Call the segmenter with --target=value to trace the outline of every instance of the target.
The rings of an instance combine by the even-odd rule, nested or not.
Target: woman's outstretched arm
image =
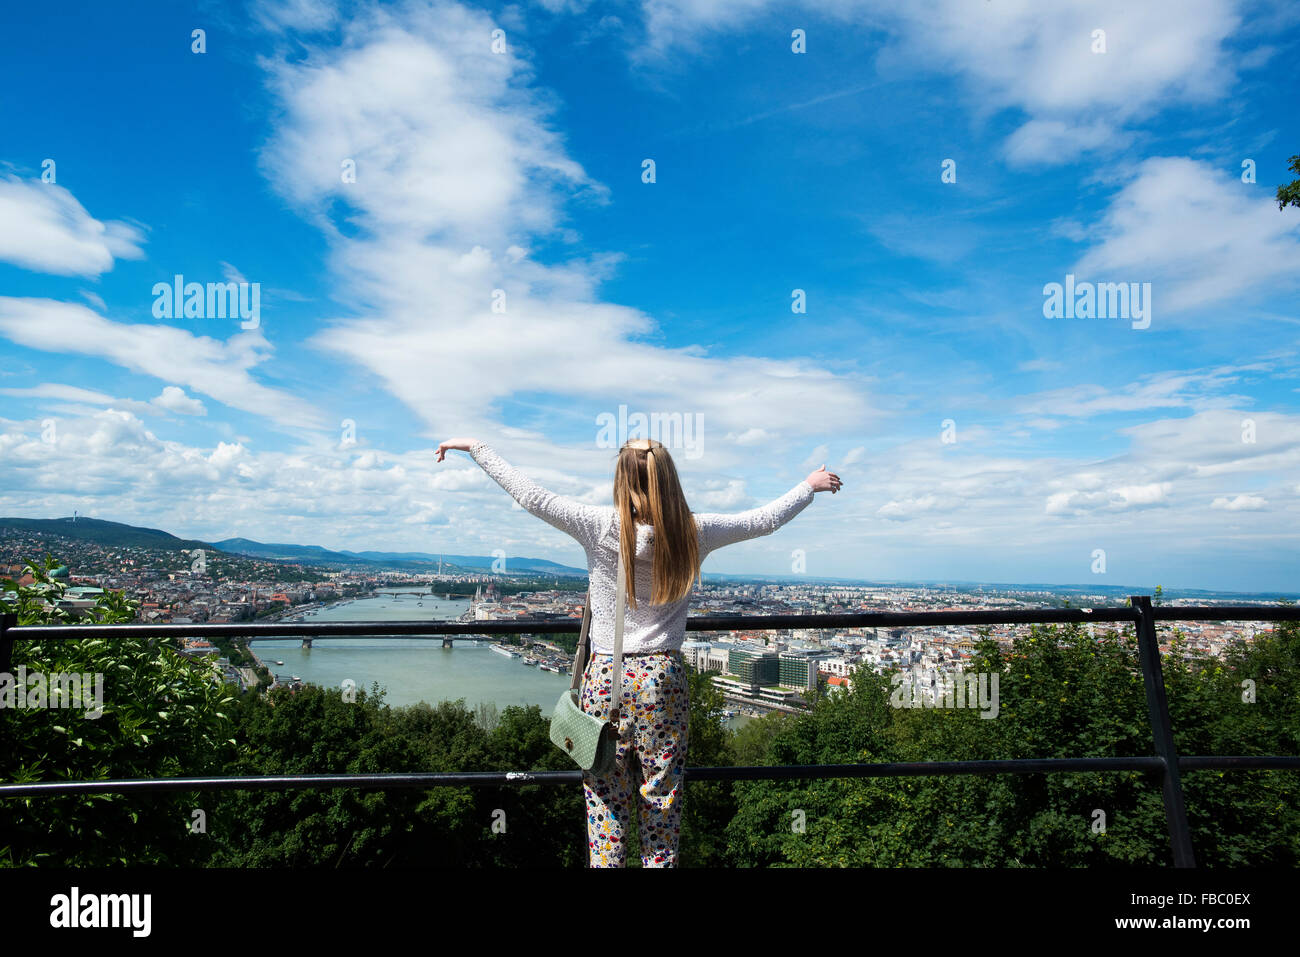
[[[825,491],[837,492],[843,485],[837,474],[827,472],[824,465],[784,495],[765,506],[734,514],[695,514],[700,530],[701,559],[709,552],[720,547],[772,533],[793,518],[811,502],[816,492]]]
[[[606,520],[608,510],[557,495],[538,485],[503,459],[489,446],[474,439],[451,439],[439,445],[437,461],[442,462],[447,450],[467,451],[475,461],[526,510],[576,539],[587,548],[598,539]]]

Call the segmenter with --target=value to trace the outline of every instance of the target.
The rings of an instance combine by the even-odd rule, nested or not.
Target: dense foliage
[[[221,773],[245,775],[571,769],[547,736],[548,721],[537,707],[467,708],[464,701],[391,708],[377,686],[348,700],[335,688],[231,696],[200,666],[148,641],[112,642],[19,643],[14,662],[50,670],[102,671],[114,689],[98,722],[54,710],[0,712],[3,776],[12,781]],[[1158,777],[1142,772],[932,776],[806,781],[693,782],[686,788],[680,860],[685,866],[959,866],[1100,867],[1166,866],[1171,856]],[[99,796],[11,801],[0,825],[0,863],[199,863],[245,867],[580,866],[585,862],[585,826],[581,788],[532,785],[506,788],[465,787],[211,792],[155,798]],[[691,674],[690,765],[802,764],[1151,754],[1150,734],[1135,641],[1124,633],[1040,626],[1005,651],[985,637],[968,670],[998,676],[998,716],[986,719],[978,709],[899,708],[890,677],[860,670],[846,692],[816,696],[810,714],[767,716],[732,734],[721,722],[722,698],[705,675]],[[1182,754],[1300,754],[1300,625],[1292,621],[1234,648],[1221,660],[1189,651],[1179,636],[1163,661],[1177,744]],[[1186,771],[1183,780],[1198,862],[1206,866],[1300,865],[1300,784],[1294,771]],[[38,568],[36,586],[6,585],[22,623],[56,619],[40,600],[61,587]],[[96,614],[104,621],[129,621],[133,609],[109,593]],[[206,833],[189,830],[194,809],[205,811]],[[634,829],[628,859],[637,860]]]
[[[880,778],[787,784],[762,781],[737,784],[739,810],[727,828],[732,863],[744,866],[1160,866],[1170,862],[1170,850],[1158,777],[1135,772]],[[849,693],[821,702],[810,716],[767,721],[762,748],[750,733],[737,739],[749,760],[783,764],[1128,756],[1152,754],[1135,639],[1111,632],[1090,637],[1076,625],[1034,628],[1004,656],[992,640],[981,641],[971,670],[998,673],[1000,708],[996,719],[984,719],[978,710],[893,708],[889,678],[859,671]],[[1171,715],[1180,754],[1295,754],[1300,752],[1300,626],[1290,621],[1248,645],[1239,643],[1223,662],[1187,650],[1185,640],[1178,638],[1163,663]],[[1202,866],[1300,865],[1300,784],[1294,771],[1199,771],[1182,774],[1195,851]],[[1242,681],[1256,681],[1257,700],[1245,701]]]
[[[0,709],[0,779],[12,783],[69,780],[168,777],[216,773],[225,755],[233,754],[232,723],[226,712],[233,700],[212,661],[186,659],[164,641],[126,637],[115,640],[16,641],[9,675],[44,676],[85,675],[102,690],[98,702],[65,694],[58,707],[17,707]],[[144,862],[201,863],[208,858],[207,848],[191,833],[193,810],[204,806],[198,793],[168,793],[152,796],[102,794],[8,799],[0,820],[0,866],[42,863],[75,866]],[[58,563],[48,557],[43,565],[27,563],[35,582],[23,586],[6,579],[0,611],[17,615],[17,625],[75,623],[56,603],[68,586],[48,574]],[[121,623],[133,620],[136,608],[118,592],[106,592],[82,623]]]
[[[1276,193],[1276,198],[1279,205],[1279,210],[1284,210],[1289,205],[1300,207],[1300,179],[1296,179],[1287,184],[1279,186]],[[1300,155],[1295,155],[1290,158],[1289,169],[1300,175]]]

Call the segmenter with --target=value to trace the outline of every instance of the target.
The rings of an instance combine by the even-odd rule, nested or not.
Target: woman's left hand
[[[438,447],[437,452],[437,461],[441,463],[444,459],[446,451],[453,450],[468,451],[478,444],[478,440],[470,438],[457,438],[442,442]]]

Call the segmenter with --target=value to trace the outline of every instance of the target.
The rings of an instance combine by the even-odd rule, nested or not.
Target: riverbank
[[[272,623],[279,622],[292,615],[304,614],[342,606],[372,597],[368,595],[352,596],[320,602],[312,602],[287,607],[257,620],[259,622]]]
[[[336,607],[342,607],[358,600],[369,598],[369,594],[333,599],[328,601],[314,602],[291,606],[276,611],[264,617],[257,619],[252,623],[279,623],[292,616],[317,612]],[[256,653],[254,643],[259,640],[263,642],[276,639],[262,638],[252,635],[245,641],[245,649],[255,662],[257,668],[267,671],[272,677],[272,684],[277,680],[277,671]]]
[[[299,636],[257,637],[262,649],[256,661],[273,674],[299,675],[304,682],[336,689],[349,681],[369,690],[376,683],[385,690],[385,702],[395,706],[462,700],[472,709],[488,701],[500,710],[510,706],[539,706],[545,716],[553,711],[557,696],[570,679],[573,658],[544,633],[516,646],[501,636],[476,635],[443,647],[442,641],[376,636],[338,637],[315,642],[311,648],[304,648]],[[310,625],[341,621],[472,621],[471,601],[424,597],[421,589],[405,592],[355,596],[279,609],[261,621]],[[733,732],[766,709],[751,701],[727,701],[725,708],[736,713],[724,721]],[[513,655],[498,654],[491,646],[496,643]],[[267,666],[276,659],[284,659],[285,666]]]

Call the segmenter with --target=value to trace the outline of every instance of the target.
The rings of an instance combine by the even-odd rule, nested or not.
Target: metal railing
[[[1153,607],[1150,596],[1130,596],[1131,607],[947,611],[693,617],[686,621],[687,632],[910,626],[1132,622],[1135,628],[1155,756],[1110,758],[1045,758],[936,762],[909,762],[787,766],[687,767],[686,780],[791,780],[984,774],[1027,774],[1081,771],[1140,771],[1161,773],[1163,798],[1174,864],[1179,869],[1196,866],[1180,775],[1183,770],[1230,769],[1300,769],[1300,756],[1186,756],[1178,754],[1171,725],[1155,623],[1161,621],[1297,621],[1300,613],[1296,606],[1233,605]],[[574,619],[395,622],[70,625],[17,626],[14,614],[0,616],[0,672],[8,672],[15,641],[129,637],[325,638],[367,636],[468,640],[492,635],[574,633],[577,629]],[[201,790],[291,790],[344,787],[366,789],[578,784],[584,772],[570,771],[282,775],[43,782],[0,785],[0,798],[97,793],[130,793]]]

